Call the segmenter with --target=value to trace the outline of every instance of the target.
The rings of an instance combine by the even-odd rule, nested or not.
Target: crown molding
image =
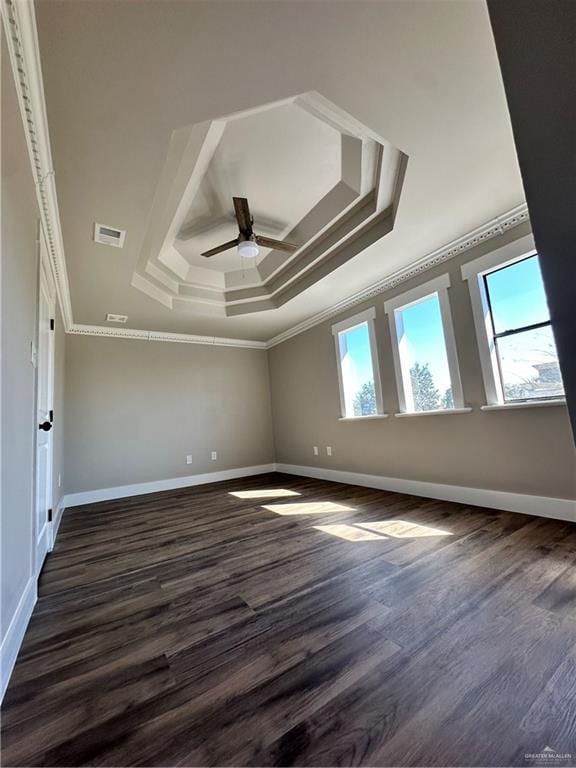
[[[87,325],[74,323],[68,330],[68,334],[133,339],[147,341],[157,341],[231,347],[263,350],[267,349],[267,343],[263,341],[258,341],[203,335],[199,335],[152,331],[119,327],[113,328],[106,326]]]
[[[166,333],[154,331],[86,325],[74,323],[51,153],[39,48],[33,0],[0,0],[0,10],[5,27],[7,44],[23,122],[42,224],[66,332],[73,334],[187,343],[258,349],[271,348],[375,296],[452,258],[473,247],[529,220],[527,207],[524,203],[407,266],[385,277],[270,339],[266,342],[189,334]]]
[[[529,220],[527,204],[523,203],[505,213],[410,264],[375,282],[335,304],[268,340],[267,347],[271,348],[363,302],[375,297],[420,274],[456,256]]]
[[[33,0],[0,0],[0,10],[5,28],[7,45],[24,128],[39,209],[41,223],[49,255],[65,329],[69,329],[73,322],[70,296],[52,160],[40,57]]]

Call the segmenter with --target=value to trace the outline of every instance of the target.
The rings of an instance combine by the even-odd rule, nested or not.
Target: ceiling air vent
[[[122,248],[124,243],[126,232],[115,228],[95,223],[94,236],[95,242],[115,247]]]
[[[118,314],[108,313],[106,316],[106,320],[109,322],[122,323],[126,323],[128,318],[126,315],[122,315]]]

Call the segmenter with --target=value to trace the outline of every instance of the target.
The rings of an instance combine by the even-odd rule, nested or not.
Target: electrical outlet
[[[62,480],[61,478],[61,474],[58,474],[58,486],[60,489]]]
[[[192,465],[192,455],[186,455],[186,464],[190,465],[191,463]]]
[[[212,451],[211,454],[211,459],[212,461],[216,461],[217,459],[217,453],[216,451]]]
[[[327,446],[326,448],[326,452],[328,456],[332,456],[332,448],[331,446]]]
[[[313,454],[316,456],[320,455],[319,454],[319,450],[318,446],[313,446]]]

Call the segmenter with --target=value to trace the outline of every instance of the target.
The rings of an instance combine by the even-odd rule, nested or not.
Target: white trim
[[[119,499],[134,496],[218,482],[261,474],[275,472],[276,466],[273,462],[269,464],[236,468],[207,473],[146,482],[134,484],[67,494],[62,499],[63,507],[67,508],[104,501]]]
[[[503,234],[507,231],[529,220],[527,205],[523,203],[430,253],[371,284],[328,308],[293,326],[268,340],[267,347],[271,348],[359,304],[369,300],[422,273],[443,263],[486,241]]]
[[[440,306],[441,318],[447,355],[451,385],[452,395],[454,406],[453,410],[465,410],[463,389],[461,379],[457,348],[449,298],[447,287],[443,287],[438,290],[438,295]]]
[[[38,221],[39,274],[37,312],[36,344],[37,350],[35,408],[35,422],[38,423],[49,418],[49,413],[54,407],[55,343],[55,331],[47,329],[47,356],[44,362],[47,367],[47,393],[42,393],[40,382],[45,372],[41,369],[42,363],[40,336],[42,331],[41,324],[41,304],[44,299],[47,303],[48,320],[55,323],[56,317],[56,291],[45,236],[41,226]],[[43,498],[39,497],[40,490],[43,486],[39,474],[41,467],[38,458],[40,431],[36,429],[34,444],[35,459],[34,480],[34,570],[38,575],[47,554],[52,548],[52,522],[46,521],[41,535],[38,529],[38,522],[41,509],[46,513],[47,509],[53,506],[53,469],[54,435],[52,431],[43,437],[47,457],[45,471],[46,475]],[[46,409],[42,413],[39,408],[41,395],[46,394]]]
[[[484,405],[480,407],[480,410],[485,411],[491,411],[514,410],[525,408],[536,408],[556,406],[566,406],[566,400],[562,398],[554,398],[556,399],[515,402],[502,403],[491,405]]]
[[[402,372],[402,364],[400,355],[399,340],[399,321],[401,324],[401,318],[397,318],[393,310],[388,316],[394,371],[398,398],[400,410],[403,412],[407,411],[407,405],[406,394]]]
[[[384,302],[384,309],[386,314],[390,314],[397,309],[403,309],[419,302],[423,299],[437,293],[442,289],[446,289],[450,287],[450,277],[448,273],[444,273],[438,277],[415,287]]]
[[[376,314],[375,307],[370,307],[362,312],[347,318],[333,325],[332,326],[332,334],[336,335],[342,331],[350,330],[355,327],[360,325],[365,322],[372,320],[375,320]]]
[[[163,341],[194,344],[234,347],[266,350],[267,346],[266,342],[211,336],[204,336],[189,334],[150,331],[137,329],[77,324],[73,324],[67,332],[74,335],[83,335],[118,338],[137,339],[147,341]]]
[[[364,311],[342,321],[332,326],[336,358],[340,405],[340,420],[350,420],[363,417],[348,416],[346,407],[344,385],[342,371],[342,360],[340,344],[340,334],[344,333],[365,324],[368,330],[375,395],[377,413],[373,416],[383,415],[383,399],[380,372],[380,365],[375,332],[376,309],[372,307]]]
[[[372,488],[477,506],[515,512],[543,517],[576,522],[576,501],[569,499],[537,496],[487,489],[465,487],[422,481],[388,477],[307,466],[277,463],[277,471],[283,473]]]
[[[415,410],[411,389],[405,386],[410,374],[406,367],[407,362],[401,348],[403,336],[403,322],[401,313],[405,309],[431,297],[437,296],[440,310],[442,328],[449,370],[454,408],[448,410],[455,412],[465,412],[464,399],[458,360],[458,356],[448,293],[450,282],[449,274],[445,273],[404,293],[384,302],[384,308],[389,320],[394,368],[401,414],[423,413]]]
[[[3,639],[0,648],[0,703],[4,696],[30,619],[37,599],[37,592],[36,577],[32,576],[27,582]]]
[[[482,277],[486,273],[497,268],[510,265],[536,253],[533,235],[528,235],[467,263],[461,267],[462,278],[468,282],[476,337],[487,404],[491,406],[504,404],[501,378],[498,371],[497,353],[492,332],[488,299]]]
[[[57,294],[66,331],[73,322],[67,273],[52,160],[40,56],[33,0],[1,0],[0,9],[5,27],[7,44],[27,143],[31,166],[36,186],[36,192],[43,227],[50,257],[50,263],[55,279]]]
[[[396,413],[394,417],[406,417],[429,416],[444,415],[463,414],[472,412],[472,407],[462,407],[460,408],[434,409],[434,410],[402,412]]]
[[[377,414],[353,417],[339,417],[337,421],[344,422],[360,422],[370,420],[381,419],[388,418],[389,414],[385,413],[377,413]]]
[[[461,273],[464,280],[469,280],[469,279],[493,270],[500,267],[507,266],[536,253],[536,249],[533,235],[530,234],[512,242],[464,264],[461,268]]]

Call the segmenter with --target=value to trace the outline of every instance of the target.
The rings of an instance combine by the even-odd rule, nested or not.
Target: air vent
[[[94,238],[95,242],[115,247],[122,248],[124,243],[126,232],[113,227],[102,225],[98,223],[95,223],[94,234]]]
[[[122,315],[118,314],[108,313],[106,316],[106,320],[109,322],[122,323],[126,323],[128,318],[126,315]]]

